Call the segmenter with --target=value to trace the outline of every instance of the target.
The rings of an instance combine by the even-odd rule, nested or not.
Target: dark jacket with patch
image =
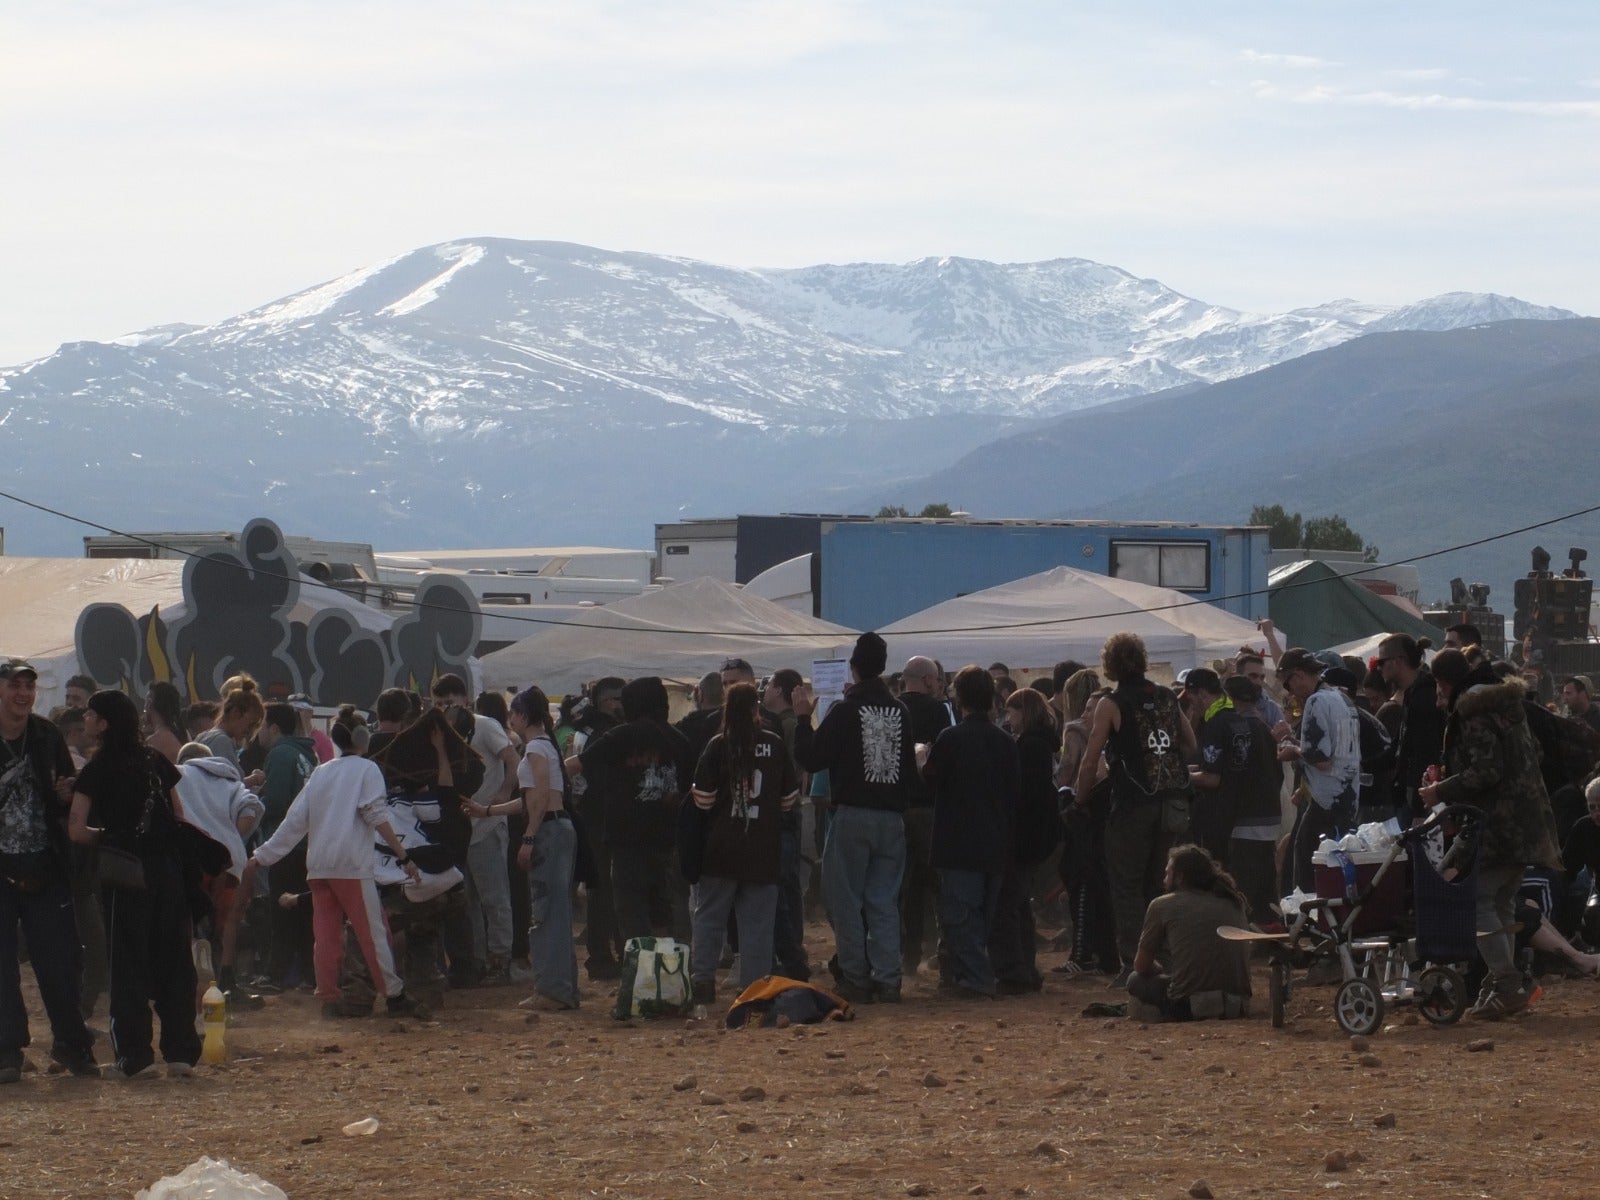
[[[1488,670],[1476,670],[1464,679],[1446,724],[1443,745],[1444,778],[1437,795],[1444,804],[1470,804],[1484,811],[1477,860],[1481,868],[1536,865],[1561,868],[1549,799],[1539,770],[1540,752],[1530,730],[1523,705],[1524,686],[1518,679],[1497,680]]]
[[[903,813],[914,790],[920,786],[908,711],[888,690],[880,677],[856,684],[829,711],[819,727],[813,730],[810,716],[800,718],[796,729],[795,760],[806,771],[828,770],[833,803]]]

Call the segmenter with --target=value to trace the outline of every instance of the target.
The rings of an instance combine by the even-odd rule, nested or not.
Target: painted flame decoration
[[[172,682],[171,664],[163,646],[160,636],[159,605],[153,607],[147,620],[145,632],[145,647],[147,659],[151,668],[153,681]]]

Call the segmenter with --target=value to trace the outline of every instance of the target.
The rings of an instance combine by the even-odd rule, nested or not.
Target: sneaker
[[[1051,968],[1051,973],[1060,974],[1069,978],[1075,978],[1084,974],[1084,968],[1076,962],[1070,959],[1055,967]]]
[[[153,1062],[141,1068],[131,1070],[125,1065],[119,1065],[114,1072],[125,1081],[146,1081],[156,1079],[159,1074],[159,1067]]]
[[[574,1002],[570,1003],[541,993],[536,992],[518,1003],[518,1007],[527,1011],[540,1012],[563,1012],[575,1010],[579,1005]],[[710,1003],[710,1001],[702,1001],[696,1000],[696,1003]]]
[[[692,981],[692,1000],[695,1005],[710,1005],[715,1003],[716,989],[714,980],[708,979],[701,979]]]
[[[874,982],[871,986],[871,991],[873,1002],[878,1003],[897,1004],[902,1002],[902,990],[900,984],[888,985]]]
[[[166,1063],[166,1072],[169,1078],[192,1078],[195,1073],[195,1065],[180,1060]]]
[[[20,1064],[0,1066],[0,1085],[17,1083],[21,1080],[22,1070]]]
[[[50,1056],[51,1064],[47,1071],[52,1074],[64,1072],[78,1078],[100,1078],[102,1069],[95,1061],[91,1052],[75,1053],[60,1049],[52,1049]]]
[[[403,991],[398,995],[386,998],[386,1014],[390,1017],[410,1016],[420,1020],[428,1020],[432,1015],[427,1006]]]
[[[266,1003],[264,996],[238,986],[223,992],[226,1005],[228,1010],[233,1012],[256,1011],[263,1009]]]
[[[1528,994],[1520,989],[1513,991],[1500,991],[1491,989],[1486,996],[1480,996],[1479,1000],[1469,1010],[1470,1015],[1478,1019],[1496,1021],[1521,1013],[1527,1009],[1529,1002]]]

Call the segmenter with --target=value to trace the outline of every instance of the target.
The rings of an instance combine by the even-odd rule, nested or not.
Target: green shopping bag
[[[688,1015],[692,1008],[692,989],[688,972],[689,947],[670,938],[647,937],[629,939],[625,946],[617,1001],[613,1016],[620,1020]]]

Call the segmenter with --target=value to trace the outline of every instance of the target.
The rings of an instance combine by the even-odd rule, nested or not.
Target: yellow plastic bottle
[[[213,980],[202,998],[202,1015],[204,1030],[201,1061],[208,1064],[218,1064],[226,1061],[225,1033],[226,1019],[226,1004],[224,995]]]

